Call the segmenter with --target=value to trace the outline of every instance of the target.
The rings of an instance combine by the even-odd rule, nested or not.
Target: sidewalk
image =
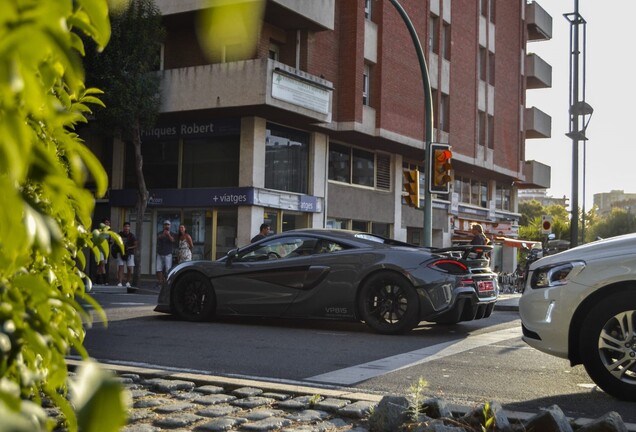
[[[495,311],[519,311],[519,300],[522,294],[520,293],[515,293],[513,294],[500,294],[497,302],[495,306]]]

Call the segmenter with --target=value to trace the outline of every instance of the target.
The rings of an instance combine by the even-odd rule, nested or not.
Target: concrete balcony
[[[268,0],[265,12],[265,21],[269,22],[282,28],[292,29],[305,28],[317,31],[334,29],[335,4],[335,0],[306,1],[290,0]],[[155,0],[155,3],[164,16],[190,12],[194,12],[208,8],[210,2],[203,0]]]
[[[525,161],[523,168],[523,172],[525,179],[525,181],[517,185],[522,189],[530,188],[550,188],[551,184],[551,167],[542,163],[532,160],[530,161]]]
[[[528,41],[540,41],[552,39],[552,18],[536,1],[531,1],[526,4],[526,23],[528,31]]]
[[[525,63],[526,89],[551,88],[552,84],[552,67],[540,57],[533,53],[526,55]]]
[[[524,121],[526,137],[527,139],[536,138],[551,138],[551,117],[542,111],[535,107],[534,107],[524,109]]]
[[[160,71],[162,98],[160,112],[168,113],[197,110],[242,108],[249,109],[256,107],[270,109],[274,108],[306,117],[313,121],[331,122],[333,83],[270,59],[252,60],[206,65]]]

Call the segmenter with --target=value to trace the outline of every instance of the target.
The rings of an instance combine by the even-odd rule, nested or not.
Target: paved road
[[[471,405],[487,399],[497,400],[507,408],[528,411],[557,404],[572,417],[596,417],[615,409],[628,421],[636,423],[636,405],[617,401],[597,390],[582,367],[571,368],[566,361],[548,356],[528,347],[520,339],[518,315],[513,311],[499,311],[487,321],[477,321],[453,327],[425,325],[404,336],[383,336],[374,333],[362,324],[327,322],[292,322],[281,320],[223,320],[212,323],[186,323],[152,312],[155,297],[144,295],[94,295],[106,309],[110,322],[108,330],[97,325],[89,333],[86,344],[92,356],[104,360],[122,360],[131,364],[168,367],[209,374],[329,387],[350,387],[373,393],[405,394],[420,376],[428,381],[431,395],[441,396],[452,403]]]

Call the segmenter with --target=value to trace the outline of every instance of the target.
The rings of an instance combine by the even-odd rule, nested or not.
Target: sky
[[[586,50],[585,101],[594,108],[586,133],[589,141],[580,144],[579,181],[579,207],[588,210],[593,206],[593,194],[619,190],[629,193],[636,193],[636,86],[633,81],[636,77],[636,64],[635,53],[636,31],[633,21],[636,16],[636,0],[579,0],[579,13],[586,22]],[[552,66],[552,87],[547,89],[527,89],[526,107],[535,106],[552,117],[552,137],[547,139],[530,139],[526,141],[526,160],[534,160],[551,166],[551,186],[546,193],[554,197],[572,196],[572,140],[564,135],[569,131],[569,91],[570,23],[563,15],[575,11],[575,0],[536,0],[553,18],[553,32],[551,41],[528,42],[527,50],[538,55]],[[585,193],[583,193],[583,171],[585,171]],[[585,152],[585,165],[582,161]]]

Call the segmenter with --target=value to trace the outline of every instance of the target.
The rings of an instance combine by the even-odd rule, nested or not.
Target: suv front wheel
[[[621,292],[605,298],[594,307],[585,319],[581,328],[579,344],[581,350],[580,355],[586,370],[595,383],[607,393],[622,400],[636,401],[636,289],[629,292]]]

